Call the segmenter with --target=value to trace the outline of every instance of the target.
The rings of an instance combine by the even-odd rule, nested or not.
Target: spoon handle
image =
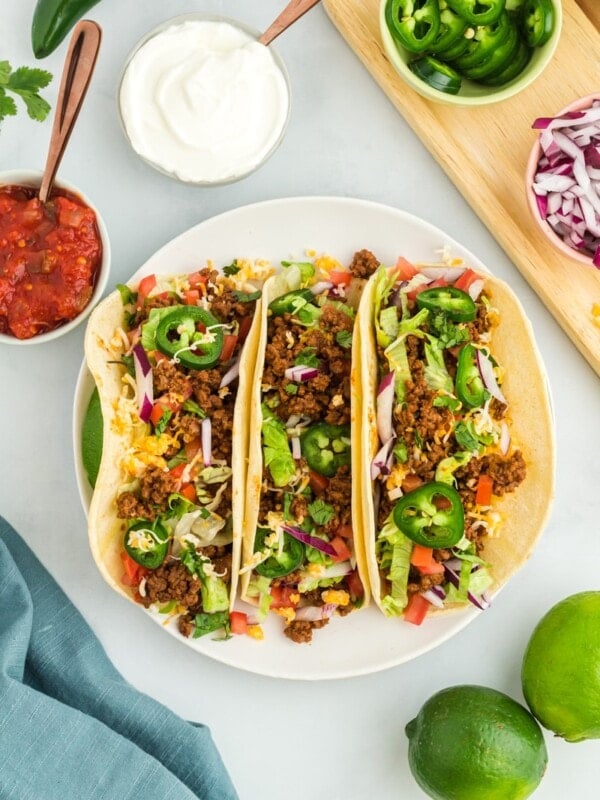
[[[72,35],[62,74],[47,159],[39,192],[39,198],[42,203],[46,202],[51,191],[55,176],[83,102],[96,62],[102,34],[101,28],[92,20],[82,20],[77,24]]]
[[[280,14],[263,34],[259,37],[258,42],[266,46],[270,44],[276,37],[292,24],[314,6],[320,0],[291,0]]]

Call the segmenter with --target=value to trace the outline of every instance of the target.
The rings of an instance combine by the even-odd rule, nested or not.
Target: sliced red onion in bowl
[[[506,405],[507,403],[506,399],[498,385],[494,372],[494,368],[491,361],[481,349],[476,350],[477,363],[481,377],[485,387],[490,393],[495,398],[500,402]]]
[[[210,418],[207,417],[201,421],[201,445],[203,462],[205,466],[210,466],[212,462],[212,426]]]
[[[384,376],[381,381],[377,393],[377,409],[376,413],[377,429],[380,442],[386,442],[394,437],[393,418],[393,411],[395,395],[394,391],[395,385],[395,371],[391,371]]]
[[[153,376],[151,366],[145,351],[141,344],[136,344],[133,348],[134,369],[135,373],[138,408],[140,419],[145,422],[149,421],[151,412],[153,407]]]

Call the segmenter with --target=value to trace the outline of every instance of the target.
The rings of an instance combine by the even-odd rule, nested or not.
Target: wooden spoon
[[[50,194],[57,170],[61,161],[72,130],[81,108],[96,62],[102,34],[101,28],[94,22],[89,20],[82,20],[77,24],[72,35],[63,70],[56,106],[47,159],[39,192],[39,198],[42,203],[46,202]]]
[[[277,36],[285,30],[315,5],[320,0],[291,0],[280,14],[263,34],[259,37],[258,42],[266,46],[269,45]]]

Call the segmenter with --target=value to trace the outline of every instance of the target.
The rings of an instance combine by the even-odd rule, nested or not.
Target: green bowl
[[[563,18],[561,0],[553,0],[556,16],[556,23],[551,38],[542,47],[536,48],[527,66],[514,80],[500,87],[489,87],[463,79],[461,90],[457,95],[448,94],[431,87],[412,73],[407,64],[416,56],[396,43],[389,31],[385,19],[386,0],[380,0],[380,13],[379,17],[381,37],[385,52],[391,64],[408,85],[425,98],[444,104],[463,106],[478,106],[498,102],[513,96],[527,87],[541,74],[553,56],[560,37]]]

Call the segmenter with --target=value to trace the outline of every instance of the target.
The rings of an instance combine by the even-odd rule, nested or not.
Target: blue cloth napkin
[[[237,796],[207,727],[186,722],[160,704],[130,686],[116,670],[86,622],[13,528],[0,516],[0,799],[8,800],[235,800]]]

